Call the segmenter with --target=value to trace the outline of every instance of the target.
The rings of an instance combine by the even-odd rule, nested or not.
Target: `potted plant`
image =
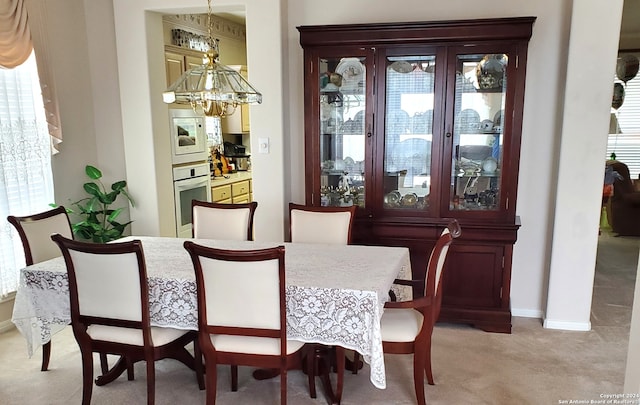
[[[86,174],[92,181],[86,183],[82,186],[89,196],[80,200],[71,203],[71,208],[67,208],[68,212],[83,218],[78,222],[72,224],[73,233],[83,239],[90,240],[96,243],[106,243],[120,238],[128,225],[132,222],[120,223],[116,220],[124,208],[110,208],[121,193],[134,207],[134,201],[128,193],[126,181],[121,180],[112,184],[108,192],[101,180],[102,172],[94,166],[86,165],[85,170]]]

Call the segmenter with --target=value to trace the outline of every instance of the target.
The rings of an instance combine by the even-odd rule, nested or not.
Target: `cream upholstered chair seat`
[[[247,353],[259,355],[265,355],[278,356],[280,353],[280,339],[274,338],[266,338],[250,336],[217,335],[213,334],[210,338],[212,343],[217,351]],[[286,354],[291,354],[296,352],[302,348],[304,342],[287,339],[287,346]]]
[[[255,202],[236,204],[214,203],[196,200],[192,200],[193,237],[201,239],[238,240],[253,240],[253,219],[258,204]]]
[[[135,329],[101,325],[89,325],[87,328],[87,334],[93,339],[137,346],[144,346],[143,335],[141,330]],[[175,340],[186,334],[189,331],[177,329],[160,327],[150,327],[152,346],[162,346]]]
[[[424,320],[424,316],[418,311],[411,308],[407,309],[387,308],[384,312],[381,322],[381,333],[383,341],[402,342],[414,342],[422,327]]]

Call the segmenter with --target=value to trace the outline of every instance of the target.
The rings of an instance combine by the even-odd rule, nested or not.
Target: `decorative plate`
[[[413,67],[410,62],[404,61],[396,61],[392,63],[391,63],[389,67],[395,71],[399,73],[408,73],[413,71]]]
[[[475,110],[471,109],[464,109],[459,113],[457,125],[460,133],[471,133],[475,132],[479,130],[480,122],[480,116]]]
[[[358,58],[342,58],[340,62],[336,67],[335,72],[336,73],[342,76],[343,82],[342,80],[341,90],[357,90],[364,77],[365,68]]]

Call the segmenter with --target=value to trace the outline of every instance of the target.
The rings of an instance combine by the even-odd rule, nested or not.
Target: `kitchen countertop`
[[[229,184],[234,183],[239,181],[250,180],[252,177],[251,171],[237,171],[239,172],[229,174],[224,177],[212,177],[211,184],[212,187],[215,187]]]

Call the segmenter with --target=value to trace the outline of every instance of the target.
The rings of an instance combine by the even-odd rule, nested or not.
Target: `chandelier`
[[[239,104],[258,104],[262,102],[262,95],[237,71],[216,61],[218,54],[214,47],[215,41],[212,34],[212,17],[211,0],[208,0],[207,24],[208,28],[208,49],[203,58],[203,64],[187,71],[163,93],[163,102],[170,104],[190,105],[197,112],[201,112],[210,117],[225,117],[234,113]]]

